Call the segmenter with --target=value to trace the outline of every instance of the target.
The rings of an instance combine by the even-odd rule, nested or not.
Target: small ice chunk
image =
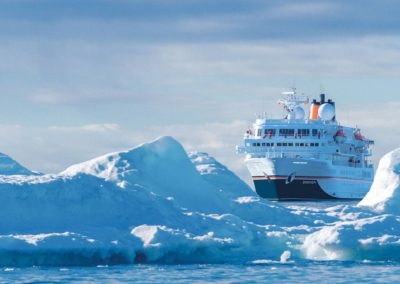
[[[284,251],[282,255],[280,257],[280,262],[283,263],[287,263],[291,256],[291,252],[289,251]]]

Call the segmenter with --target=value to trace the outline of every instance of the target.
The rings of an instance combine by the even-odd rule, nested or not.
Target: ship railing
[[[364,154],[366,156],[371,156],[372,154],[372,149],[367,148],[363,148],[357,149],[356,147],[355,152],[355,153],[360,154]]]
[[[317,153],[321,153],[321,148],[323,147],[297,147],[279,146],[270,147],[268,146],[236,146],[236,149],[237,153],[291,153],[299,153],[303,154],[312,153],[312,154]]]
[[[275,149],[269,150],[264,148],[256,147],[251,147],[237,146],[236,148],[236,152],[240,154],[251,154],[256,155],[260,157],[273,158],[308,158],[319,159],[324,155],[321,155],[319,151],[313,150],[303,151],[295,150],[291,150],[285,149],[285,151]]]
[[[321,155],[317,153],[302,153],[296,152],[298,153],[282,152],[266,152],[265,155],[266,158],[288,158],[299,159],[303,158],[310,159],[320,159],[321,157]]]
[[[319,125],[317,124],[328,125],[336,125],[338,124],[337,121],[329,121],[319,120],[305,119],[301,120],[293,119],[269,119],[263,118],[265,119],[260,119],[260,121],[257,120],[256,123],[257,125],[274,124],[274,123],[281,124],[297,124],[301,123],[310,124],[314,124]]]
[[[248,133],[244,134],[244,139],[252,139],[265,142],[269,142],[270,140],[281,139],[286,139],[296,141],[309,140],[307,139],[317,140],[321,140],[329,136],[323,133],[315,135],[312,134],[308,135],[281,135],[277,134],[273,135],[263,134],[262,136],[258,136],[253,134],[246,134]]]

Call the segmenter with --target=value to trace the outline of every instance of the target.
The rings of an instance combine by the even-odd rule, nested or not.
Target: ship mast
[[[295,108],[296,106],[303,105],[307,105],[309,102],[309,98],[303,95],[297,95],[296,90],[296,88],[294,88],[290,91],[282,92],[282,95],[287,97],[278,101],[278,104],[283,106],[283,107],[288,113],[292,112]]]
[[[303,95],[297,95],[296,90],[296,88],[294,88],[290,91],[282,92],[282,95],[286,97],[278,101],[278,104],[282,106],[286,111],[287,112],[286,119],[302,119],[305,117],[305,113],[303,107],[302,109],[301,105],[307,105],[309,102],[309,98]]]

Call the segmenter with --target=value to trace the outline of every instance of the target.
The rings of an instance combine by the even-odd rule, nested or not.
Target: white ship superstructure
[[[263,198],[283,200],[288,199],[362,199],[371,187],[374,174],[374,169],[371,159],[372,152],[370,147],[374,142],[361,135],[360,129],[356,128],[341,126],[336,119],[335,103],[331,100],[325,100],[325,94],[320,95],[320,101],[314,100],[310,103],[307,97],[297,95],[294,91],[282,93],[287,97],[278,102],[288,112],[284,119],[268,119],[264,117],[258,118],[251,129],[244,134],[244,146],[237,147],[238,152],[246,155],[245,162],[252,176],[256,191]],[[303,107],[310,104],[308,115]]]

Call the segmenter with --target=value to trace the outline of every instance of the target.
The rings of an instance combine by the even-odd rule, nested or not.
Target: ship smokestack
[[[314,99],[312,102],[312,103],[310,107],[310,114],[309,119],[312,120],[318,120],[318,111],[321,105],[321,103]]]
[[[325,94],[320,94],[321,104],[324,104],[325,102]]]

